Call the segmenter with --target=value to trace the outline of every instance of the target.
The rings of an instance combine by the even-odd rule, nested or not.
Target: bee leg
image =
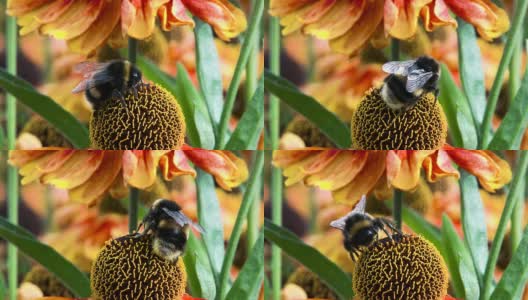
[[[127,107],[124,95],[118,90],[116,89],[115,88],[112,92],[112,97],[119,99],[122,104],[126,109]]]
[[[394,232],[399,233],[397,234],[402,234],[401,230],[400,230],[397,228],[395,226],[391,221],[385,218],[379,218],[379,219],[383,224],[387,226]]]

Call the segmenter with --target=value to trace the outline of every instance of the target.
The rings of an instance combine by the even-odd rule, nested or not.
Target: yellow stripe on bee
[[[370,220],[363,220],[358,222],[357,222],[352,225],[349,231],[349,236],[354,237],[357,233],[360,230],[367,227],[371,227],[372,225],[372,221]]]

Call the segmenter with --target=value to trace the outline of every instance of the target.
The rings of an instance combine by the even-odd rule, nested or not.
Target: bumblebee
[[[137,89],[138,85],[142,84],[142,73],[133,64],[125,60],[112,60],[104,63],[90,62],[84,62],[77,65],[73,68],[75,73],[83,74],[84,79],[71,91],[74,93],[85,92],[85,96],[95,109],[107,100],[113,97],[119,99],[124,105],[124,95],[131,90],[137,98]]]
[[[342,231],[344,236],[344,245],[349,253],[352,260],[355,261],[360,256],[362,249],[367,247],[378,239],[378,234],[381,229],[388,237],[392,239],[394,233],[402,234],[392,223],[392,222],[384,218],[376,218],[366,213],[365,214],[366,201],[366,197],[364,194],[361,199],[352,211],[343,217],[331,222],[330,226],[338,229]],[[390,234],[386,229],[386,227],[390,228],[393,234]]]
[[[423,55],[415,60],[401,61],[396,61],[385,63],[382,67],[383,71],[390,74],[385,79],[381,91],[381,96],[385,103],[393,110],[407,109],[413,106],[420,98],[423,95],[430,92],[434,93],[435,99],[438,97],[438,82],[440,75],[440,69],[438,63],[433,59]]]
[[[165,259],[171,262],[175,262],[181,255],[184,252],[189,233],[190,227],[191,226],[201,233],[204,231],[201,226],[195,223],[182,213],[180,206],[174,202],[166,199],[158,199],[153,204],[151,208],[144,218],[139,226],[138,231],[143,225],[144,231],[140,235],[151,235],[153,238],[153,252],[160,257]]]

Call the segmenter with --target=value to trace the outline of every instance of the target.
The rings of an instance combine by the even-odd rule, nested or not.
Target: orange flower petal
[[[87,30],[97,18],[103,7],[104,1],[101,0],[97,1],[92,1],[88,2],[82,1],[75,1],[57,18],[53,21],[45,21],[46,24],[40,27],[40,32],[44,34],[48,34],[58,39],[67,40],[78,36]]]
[[[185,6],[191,13],[212,26],[219,37],[225,41],[237,36],[246,29],[247,25],[245,14],[241,10],[230,3],[229,0],[181,0]]]
[[[349,184],[342,188],[332,192],[333,197],[335,201],[352,206],[353,206],[358,202],[362,195],[367,194],[373,189],[385,170],[385,165],[386,155],[385,151],[368,151],[367,162],[360,172]]]
[[[73,155],[75,150],[61,150],[57,151],[47,151],[46,155],[29,162],[21,167],[19,172],[22,177],[21,184],[26,184],[38,179],[44,174],[48,172],[52,172],[58,168]]]
[[[68,46],[72,51],[83,54],[88,55],[92,54],[98,47],[106,41],[118,23],[121,13],[120,7],[122,2],[118,1],[104,1],[105,5],[101,10],[101,12],[96,20],[92,24],[89,29],[82,34],[72,39],[67,41]]]
[[[324,190],[335,190],[341,188],[351,182],[358,174],[362,169],[367,161],[367,151],[340,151],[338,155],[326,166],[318,172],[308,176],[305,180],[306,185],[316,186]],[[343,172],[343,166],[347,166],[346,172]]]
[[[32,161],[47,154],[52,151],[40,150],[13,150],[9,152],[9,156],[8,163],[14,166],[20,167],[27,163]]]
[[[329,150],[325,151],[307,151],[310,155],[305,159],[298,161],[287,166],[283,171],[284,176],[287,178],[284,185],[288,186],[292,185],[304,179],[307,173],[309,174],[313,174],[322,169],[327,165],[339,154],[340,150]]]
[[[512,176],[511,169],[508,163],[497,156],[493,152],[484,150],[474,150],[458,149],[448,150],[448,154],[453,161],[462,168],[477,177],[481,185],[489,192],[493,192],[497,189],[501,188],[511,180]]]
[[[17,19],[17,23],[21,26],[20,33],[22,35],[24,35],[35,30],[44,23],[53,21],[63,14],[63,12],[69,8],[73,3],[73,1],[53,1],[27,12],[28,13],[23,14]]]
[[[444,0],[445,2],[454,13],[459,16],[467,22],[468,22],[475,26],[479,34],[486,40],[491,40],[500,36],[508,30],[510,25],[509,19],[507,13],[502,9],[498,7],[489,0]]]
[[[330,46],[334,51],[350,55],[356,54],[367,42],[376,30],[383,17],[383,1],[367,1],[367,2],[362,15],[358,21],[351,27],[347,33],[337,38],[330,41]]]
[[[352,0],[350,1],[339,1],[329,9],[329,11],[314,21],[303,28],[303,32],[310,34],[322,39],[334,39],[346,33],[359,19],[365,12],[364,9],[367,0]],[[305,16],[310,14],[314,10],[322,10],[321,8],[314,4],[314,8],[307,12],[299,18],[306,18]],[[320,3],[324,3],[324,1],[320,1]]]
[[[170,152],[161,158],[159,164],[163,175],[166,180],[172,180],[176,176],[187,175],[191,175],[192,177],[196,177],[196,171],[190,166],[189,161],[186,156],[183,150],[176,150]]]
[[[291,164],[298,161],[303,159],[308,156],[312,155],[314,150],[275,150],[277,151],[273,151],[273,160],[272,162],[274,166],[279,167],[286,167]]]
[[[331,9],[332,9],[337,0],[327,0],[323,1],[319,1],[314,3],[310,5],[310,10],[301,16],[300,17],[304,20],[302,21],[306,24],[312,23],[318,20],[324,15]]]
[[[113,184],[121,170],[122,162],[122,151],[104,151],[104,157],[100,167],[99,167],[85,183],[73,189],[69,190],[69,195],[72,200],[77,201],[91,205],[95,204],[99,200],[103,197]]]
[[[104,156],[103,151],[78,151],[72,152],[72,156],[57,169],[46,174],[41,178],[41,182],[45,184],[50,184],[63,189],[71,189],[87,181],[93,173],[99,168]]]
[[[183,150],[185,154],[194,164],[215,177],[216,182],[224,189],[228,190],[239,185],[247,179],[248,175],[247,167],[244,161],[228,151],[210,150],[204,150],[196,148],[190,150]]]
[[[126,33],[129,29],[136,16],[136,8],[132,2],[134,0],[123,0],[121,4],[121,27],[122,31]]]
[[[131,2],[135,5],[135,15],[132,19],[129,26],[127,31],[128,35],[137,39],[144,39],[150,36],[154,30],[155,24],[155,19],[158,9],[170,0],[150,0],[148,1],[135,1]]]
[[[181,0],[173,0],[165,4],[158,9],[158,16],[160,19],[161,28],[167,31],[171,30],[173,26],[189,25],[194,26],[194,22],[192,18],[188,15],[185,7]]]
[[[451,17],[449,9],[443,0],[434,0],[424,7],[422,9],[420,13],[424,26],[427,31],[431,31],[440,26],[449,25],[456,27],[457,23],[455,19]]]
[[[408,39],[415,35],[417,27],[418,17],[421,9],[433,0],[386,0],[384,7],[384,25],[385,29],[390,35],[399,39]]]
[[[435,151],[429,151],[423,150],[419,151],[407,150],[402,150],[394,151],[392,150],[387,152],[387,162],[386,166],[387,172],[387,183],[399,189],[407,191],[412,190],[418,185],[420,178],[420,173],[422,164],[426,157],[433,153]]]
[[[142,190],[153,185],[156,179],[157,168],[161,157],[169,151],[159,150],[128,150],[123,152],[123,177],[127,183]]]
[[[270,15],[275,16],[282,16],[291,12],[295,11],[303,6],[312,2],[314,1],[312,0],[271,0],[270,3]]]
[[[425,169],[427,181],[434,182],[440,178],[447,176],[453,176],[458,179],[460,176],[459,172],[453,167],[453,162],[445,150],[438,150],[438,151],[425,159],[423,163],[423,168]]]
[[[46,4],[50,4],[49,0],[7,0],[7,14],[14,16],[19,16],[34,10]],[[63,2],[65,6],[68,2],[72,2],[74,0],[70,0],[66,1],[54,1],[57,2]]]

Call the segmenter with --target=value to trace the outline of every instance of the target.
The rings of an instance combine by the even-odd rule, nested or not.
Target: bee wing
[[[415,62],[415,60],[410,60],[406,61],[393,61],[385,63],[382,67],[382,70],[387,73],[392,74],[407,76],[408,72],[408,70]]]
[[[163,211],[169,216],[173,218],[180,226],[190,225],[202,234],[205,231],[199,224],[195,223],[184,214],[180,211],[172,211],[164,207],[163,206]]]
[[[411,93],[423,87],[426,82],[433,76],[433,72],[424,72],[423,70],[419,69],[418,70],[414,70],[409,73],[407,77],[406,90]]]
[[[355,214],[363,214],[365,213],[366,201],[366,195],[363,195],[360,200],[356,205],[353,210],[344,216],[331,222],[329,226],[342,230],[344,230],[346,222],[347,219],[351,216]]]
[[[103,84],[109,82],[110,82],[115,79],[112,75],[99,72],[95,77],[93,73],[92,76],[86,78],[81,81],[72,91],[72,93],[77,93],[85,91],[98,85]]]

